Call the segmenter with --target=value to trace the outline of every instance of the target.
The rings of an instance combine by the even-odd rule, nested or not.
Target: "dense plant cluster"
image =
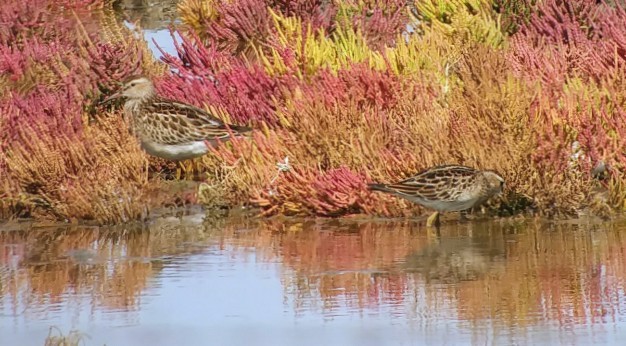
[[[624,198],[621,172],[624,166],[622,105],[624,92],[619,86],[624,75],[624,10],[620,5],[585,1],[417,1],[407,6],[394,1],[324,2],[296,1],[289,8],[268,1],[262,6],[272,20],[261,23],[246,20],[246,12],[230,11],[248,1],[230,1],[227,10],[219,6],[210,6],[211,18],[237,18],[227,30],[243,33],[258,24],[257,37],[246,40],[248,51],[222,46],[232,35],[220,36],[216,28],[225,26],[218,20],[197,21],[205,9],[193,1],[183,1],[179,7],[192,34],[184,35],[176,56],[169,56],[164,60],[182,74],[210,76],[175,94],[197,102],[221,106],[234,120],[251,124],[261,129],[250,142],[239,143],[236,149],[226,147],[203,159],[201,167],[215,169],[237,162],[233,179],[219,180],[230,187],[233,202],[251,197],[254,203],[273,213],[332,215],[362,212],[398,216],[414,212],[405,202],[369,194],[365,189],[366,182],[396,180],[433,164],[456,163],[501,171],[510,188],[498,207],[502,215],[532,205],[545,215],[574,215],[591,203],[592,182],[590,171],[601,161],[611,168],[609,204],[621,208]],[[291,170],[273,181],[276,165],[284,157],[291,159]],[[330,22],[322,25],[313,13],[326,12]],[[174,75],[166,85],[180,85]]]
[[[99,37],[84,28],[88,25],[98,25],[98,15],[106,9],[96,1],[59,3],[42,0],[30,0],[21,2],[4,2],[0,7],[0,22],[8,24],[0,26],[0,199],[0,211],[2,218],[28,216],[42,218],[52,217],[59,220],[94,219],[104,222],[111,222],[136,219],[144,213],[144,208],[137,200],[146,183],[145,165],[143,155],[136,146],[120,118],[99,114],[94,118],[90,112],[101,91],[115,88],[118,79],[151,67],[140,58],[148,52],[138,41],[118,41],[112,35]]]
[[[492,208],[502,214],[515,213],[530,205],[544,215],[575,215],[593,203],[593,185],[602,184],[610,192],[606,204],[613,209],[623,209],[626,192],[623,182],[625,135],[624,115],[626,40],[626,11],[619,2],[576,1],[427,0],[410,2],[394,0],[331,1],[313,0],[284,1],[268,0],[182,0],[178,7],[183,23],[178,29],[177,55],[164,54],[163,61],[174,73],[168,74],[150,58],[142,41],[102,20],[100,35],[89,34],[86,16],[76,16],[77,9],[42,0],[29,0],[19,4],[0,4],[0,21],[12,24],[0,29],[0,147],[0,195],[4,217],[40,206],[40,212],[60,218],[94,218],[105,222],[132,219],[142,214],[141,194],[147,189],[146,155],[140,151],[119,116],[102,117],[103,110],[88,106],[102,94],[114,88],[115,82],[139,70],[155,77],[160,94],[213,110],[223,118],[257,128],[250,138],[221,145],[208,155],[182,165],[187,174],[207,173],[207,186],[214,186],[228,204],[253,203],[266,213],[336,216],[357,213],[384,215],[409,215],[422,211],[406,202],[366,191],[368,181],[395,181],[435,164],[453,163],[498,170],[507,180],[507,192]],[[607,181],[594,182],[591,171],[601,161],[610,169]],[[107,12],[109,5],[92,0],[93,11]],[[164,165],[162,161],[149,159],[153,171]]]

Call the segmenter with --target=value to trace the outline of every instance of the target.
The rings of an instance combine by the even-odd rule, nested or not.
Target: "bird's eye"
[[[500,182],[500,187],[503,188],[505,184],[505,182],[503,181]]]

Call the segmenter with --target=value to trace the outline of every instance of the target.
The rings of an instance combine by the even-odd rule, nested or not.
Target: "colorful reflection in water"
[[[343,220],[258,220],[235,218],[211,222],[203,221],[202,213],[187,216],[159,218],[147,226],[104,228],[90,227],[48,228],[0,231],[0,344],[43,344],[50,326],[56,326],[66,333],[73,329],[89,335],[88,344],[128,345],[135,344],[232,344],[350,344],[497,343],[622,343],[626,335],[626,292],[625,223],[583,225],[502,222],[455,224],[442,228],[440,237],[409,221]]]

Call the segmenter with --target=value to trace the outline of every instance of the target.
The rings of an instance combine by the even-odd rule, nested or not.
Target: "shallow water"
[[[88,345],[207,345],[260,345],[499,344],[624,344],[626,340],[626,242],[624,222],[605,224],[537,224],[529,222],[497,221],[444,225],[438,237],[415,221],[367,220],[258,220],[236,218],[206,223],[202,213],[181,217],[160,218],[145,226],[108,229],[93,227],[48,228],[0,231],[0,345],[42,345],[52,325],[67,334],[72,329],[88,335]]]

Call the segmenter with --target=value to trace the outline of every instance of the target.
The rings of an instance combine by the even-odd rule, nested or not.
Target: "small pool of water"
[[[180,42],[180,37],[176,32],[172,32],[171,29],[181,24],[176,7],[178,1],[174,0],[155,0],[150,2],[129,0],[123,0],[116,6],[117,20],[125,26],[133,31],[140,28],[144,38],[155,59],[159,60],[163,56],[162,51],[172,55],[176,56],[176,51],[174,43],[174,38]]]
[[[88,227],[0,230],[0,345],[43,345],[52,325],[67,334],[73,329],[85,334],[87,345],[250,345],[499,344],[624,344],[626,340],[626,251],[625,223],[597,224],[533,224],[493,221],[446,225],[438,236],[413,221],[367,220],[257,220],[238,218],[207,222],[201,213],[181,217],[158,218],[146,226],[108,228]]]

